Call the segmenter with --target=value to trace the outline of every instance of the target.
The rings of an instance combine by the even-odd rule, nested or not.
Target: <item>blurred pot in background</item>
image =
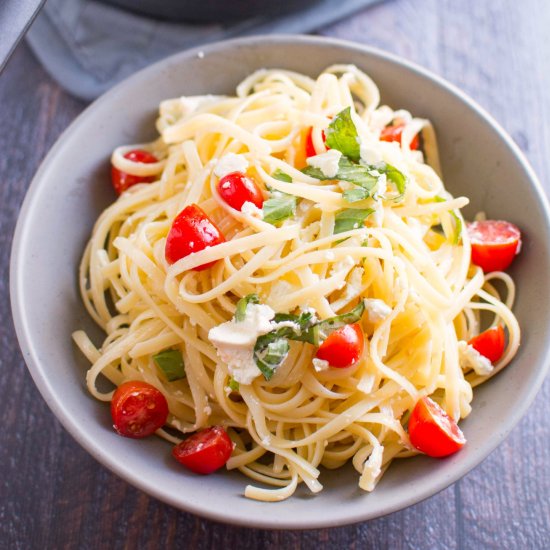
[[[304,8],[317,2],[319,0],[100,0],[105,3],[132,11],[136,13],[167,20],[176,21],[201,22],[223,22],[259,16],[275,16]]]

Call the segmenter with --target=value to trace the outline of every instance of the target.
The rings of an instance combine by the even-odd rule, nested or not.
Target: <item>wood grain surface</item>
[[[21,357],[12,324],[8,291],[9,254],[14,226],[23,196],[37,167],[60,133],[86,105],[68,96],[48,77],[23,44],[17,50],[0,80],[0,311],[3,321],[0,330],[0,549],[222,548],[247,549],[312,548],[411,549],[550,549],[550,385],[547,381],[530,410],[508,438],[487,460],[459,482],[423,503],[380,519],[343,528],[296,532],[281,532],[236,528],[208,521],[179,511],[141,493],[103,468],[72,440],[56,420],[34,386]],[[391,0],[320,32],[325,35],[349,39],[386,49],[418,63],[457,84],[495,116],[525,152],[549,193],[550,159],[550,2],[546,0]]]

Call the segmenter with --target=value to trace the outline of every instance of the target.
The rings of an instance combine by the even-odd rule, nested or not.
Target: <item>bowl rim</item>
[[[226,515],[210,511],[205,503],[185,501],[158,486],[151,480],[144,479],[134,472],[126,470],[108,451],[98,446],[85,430],[75,421],[56,397],[30,333],[27,314],[23,306],[24,289],[21,274],[25,260],[22,250],[29,230],[28,217],[35,206],[35,201],[43,176],[62,148],[73,136],[83,119],[93,116],[96,110],[126,87],[139,83],[148,73],[168,64],[176,64],[182,60],[218,52],[228,48],[252,46],[259,42],[274,46],[300,44],[319,46],[335,46],[397,65],[427,79],[453,96],[474,112],[496,133],[525,172],[530,185],[541,204],[545,222],[546,234],[550,236],[550,206],[542,186],[526,158],[504,129],[480,106],[456,86],[428,70],[399,56],[377,48],[344,40],[317,36],[277,35],[258,35],[221,41],[188,49],[167,57],[133,74],[102,95],[79,114],[61,134],[42,162],[28,189],[19,214],[14,235],[10,260],[10,295],[13,320],[20,347],[29,371],[42,396],[56,417],[76,441],[101,464],[138,489],[176,508],[212,520],[246,527],[276,529],[310,529],[342,526],[381,517],[418,503],[438,493],[457,481],[482,462],[509,434],[526,412],[540,388],[550,366],[550,345],[544,351],[540,367],[533,374],[533,379],[523,401],[513,410],[504,426],[487,440],[486,444],[464,460],[458,462],[451,475],[445,475],[406,498],[373,511],[358,509],[344,518],[320,517],[304,526],[299,517],[273,518],[244,518],[229,510]]]

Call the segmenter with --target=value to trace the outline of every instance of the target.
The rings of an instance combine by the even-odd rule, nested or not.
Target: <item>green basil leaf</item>
[[[360,139],[355,125],[351,116],[351,107],[348,107],[334,117],[326,131],[326,144],[328,148],[335,149],[339,151],[349,159],[357,161],[360,157]]]
[[[278,193],[279,196],[274,196],[263,203],[263,220],[274,225],[294,215],[296,211],[297,200],[295,196],[283,193]]]
[[[362,299],[351,311],[331,318],[326,319],[318,323],[320,338],[323,340],[327,338],[329,334],[335,330],[344,326],[344,325],[356,323],[361,320],[365,310],[365,305]]]
[[[394,166],[384,163],[384,166],[378,167],[375,169],[382,173],[386,174],[387,178],[394,183],[400,195],[401,195],[405,192],[407,180],[404,174],[396,168]]]
[[[235,315],[235,321],[240,322],[244,321],[246,314],[246,310],[249,303],[258,304],[259,302],[259,298],[257,294],[249,294],[239,300],[237,303]]]
[[[256,364],[266,380],[270,380],[276,369],[285,359],[289,351],[289,344],[287,339],[279,337],[274,331],[259,337],[256,342],[254,349],[254,359]]]
[[[343,192],[343,199],[349,203],[357,202],[369,198],[370,194],[368,191],[362,188],[353,188],[355,189],[350,189]]]
[[[181,352],[178,350],[170,349],[172,350],[165,350],[153,356],[153,359],[156,364],[162,371],[166,377],[170,382],[182,379],[186,377],[183,358]]]
[[[353,183],[361,187],[370,192],[375,188],[378,182],[378,176],[374,175],[371,172],[375,169],[371,166],[361,164],[357,164],[350,161],[346,158],[342,157],[339,163],[339,169],[337,175],[337,179],[348,181]]]
[[[237,392],[239,391],[240,387],[239,382],[238,382],[232,377],[230,377],[228,385],[231,390]]]
[[[283,337],[291,340],[307,342],[318,346],[318,330],[316,329],[316,325],[313,321],[313,314],[310,312],[302,312],[299,316],[291,314],[285,314],[279,313],[275,315],[274,320],[276,322],[290,321],[296,324],[299,328],[297,330],[292,327],[282,327],[274,331],[279,337]]]
[[[346,209],[336,213],[335,219],[334,234],[336,234],[362,227],[367,217],[375,211],[374,209]]]
[[[275,179],[285,182],[290,183],[292,183],[292,179],[291,176],[290,176],[279,169],[277,169],[271,176]]]
[[[320,169],[312,167],[307,167],[302,169],[302,173],[320,180],[339,180],[348,181],[361,187],[370,192],[374,189],[378,181],[378,176],[370,174],[376,168],[362,164],[353,163],[347,157],[341,157],[339,164],[339,168],[336,176],[330,178],[324,175]]]

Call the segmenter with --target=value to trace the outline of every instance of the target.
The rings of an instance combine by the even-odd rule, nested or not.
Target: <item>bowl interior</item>
[[[55,145],[36,176],[22,210],[14,244],[11,276],[14,317],[23,353],[39,389],[54,412],[74,437],[103,464],[145,491],[180,508],[223,521],[258,527],[301,528],[326,527],[368,519],[408,506],[439,491],[477,465],[501,441],[525,411],[537,391],[548,363],[550,279],[540,275],[550,272],[548,216],[544,198],[528,166],[510,140],[467,98],[435,77],[389,55],[347,43],[311,37],[263,37],[226,42],[203,48],[204,56],[192,51],[181,53],[138,73],[106,94],[79,117]],[[523,343],[517,358],[503,373],[475,391],[472,414],[462,425],[469,443],[461,453],[441,461],[420,457],[393,464],[373,494],[366,494],[357,489],[357,477],[350,467],[336,472],[322,471],[321,481],[326,489],[314,497],[303,486],[291,500],[275,504],[255,502],[242,497],[247,478],[238,473],[217,473],[205,479],[182,470],[170,457],[170,446],[156,438],[138,442],[118,437],[111,429],[108,407],[88,396],[84,383],[87,362],[72,345],[70,333],[81,327],[100,337],[100,333],[87,316],[78,294],[76,270],[96,216],[115,198],[109,183],[109,156],[115,146],[152,139],[155,135],[153,123],[160,100],[184,94],[233,93],[237,83],[256,68],[279,67],[315,75],[332,63],[353,63],[368,73],[381,88],[383,102],[431,119],[438,133],[442,164],[447,188],[455,195],[464,194],[471,198],[468,215],[484,209],[490,217],[508,219],[521,227],[525,236],[524,248],[511,273],[519,284],[515,311],[523,330]]]

